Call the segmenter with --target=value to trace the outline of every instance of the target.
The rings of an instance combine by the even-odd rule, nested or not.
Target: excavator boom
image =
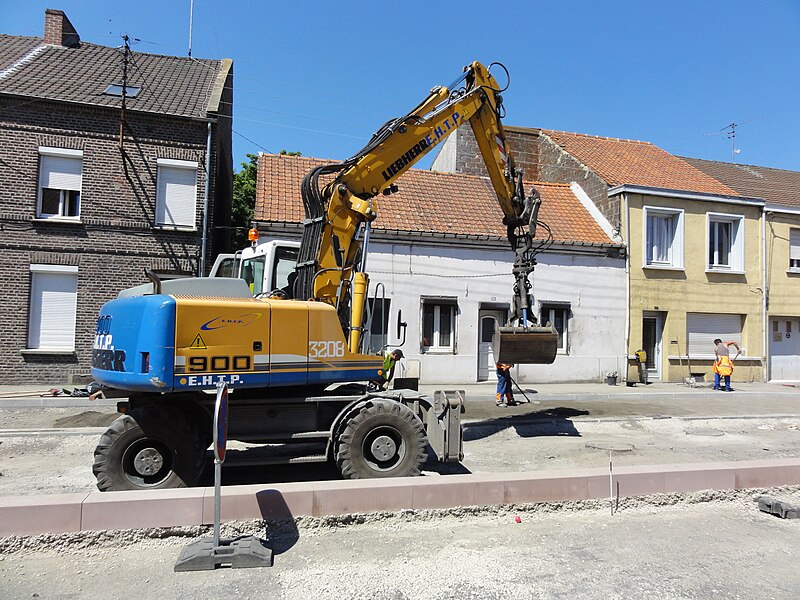
[[[513,315],[509,324],[495,332],[495,360],[518,363],[553,363],[558,338],[555,329],[539,327],[533,312],[529,277],[536,265],[535,256],[547,243],[534,244],[540,199],[535,189],[525,195],[522,170],[517,169],[508,148],[501,120],[503,106],[500,86],[485,66],[474,61],[452,85],[434,87],[426,98],[408,114],[391,120],[379,129],[363,149],[346,161],[316,168],[306,175],[301,186],[306,218],[297,269],[294,298],[322,301],[335,306],[351,352],[359,352],[363,322],[363,311],[369,284],[365,260],[371,225],[379,214],[380,196],[397,192],[396,179],[464,123],[470,123],[501,209],[509,241],[516,255],[513,271],[515,278]],[[330,180],[321,186],[320,177]]]

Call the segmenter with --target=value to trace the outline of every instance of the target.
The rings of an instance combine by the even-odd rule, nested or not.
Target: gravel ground
[[[609,452],[603,448],[632,448],[627,451],[613,451],[611,458],[615,466],[800,457],[800,418],[773,417],[757,419],[726,418],[712,419],[658,419],[604,420],[559,417],[545,422],[531,423],[511,418],[489,425],[478,423],[465,423],[465,460],[459,465],[426,464],[423,474],[510,472],[608,466]],[[95,425],[116,418],[112,408],[107,411],[87,411],[76,413],[74,409],[0,409],[0,491],[0,495],[85,492],[97,490],[91,469],[94,449],[103,429]],[[238,484],[338,478],[338,472],[329,465],[306,465],[236,468],[237,450],[244,450],[248,445],[231,442],[230,458],[223,469],[223,483]],[[14,428],[50,428],[63,427],[61,431],[42,431],[35,435],[21,435],[10,430]],[[200,484],[211,484],[210,469]]]
[[[198,536],[209,536],[208,528],[200,527],[0,538],[0,590],[5,598],[129,598],[134,592],[139,599],[239,597],[291,600],[374,599],[414,600],[418,599],[639,598],[796,598],[800,583],[800,520],[784,520],[759,512],[752,498],[763,493],[800,503],[800,487],[778,489],[649,496],[623,499],[618,511],[612,515],[606,501],[594,501],[359,515],[330,518],[303,518],[281,523],[243,522],[224,524],[223,535],[251,534],[264,538],[276,554],[273,568],[174,573],[172,569],[182,548]]]

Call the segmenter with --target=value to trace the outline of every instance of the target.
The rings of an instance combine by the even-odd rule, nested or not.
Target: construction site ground
[[[800,505],[800,486],[760,490],[722,490],[596,500],[299,518],[278,523],[256,521],[223,523],[222,536],[251,534],[267,541],[275,554],[273,568],[173,573],[173,567],[184,545],[210,534],[209,526],[141,530],[93,531],[0,539],[0,598],[129,598],[134,591],[138,598],[208,598],[224,596],[285,599],[384,598],[400,600],[555,598],[795,598],[800,585],[800,519],[781,519],[760,511],[754,499],[765,493]],[[800,456],[800,388],[766,384],[741,384],[732,394],[668,383],[630,387],[590,384],[524,386],[531,402],[508,408],[495,407],[492,384],[462,386],[468,399],[464,427],[465,459],[461,465],[426,464],[424,477],[441,477],[453,473],[489,473],[629,465],[713,462]],[[117,415],[112,401],[91,402],[84,398],[39,398],[31,388],[15,395],[0,391],[0,495],[28,495],[93,490],[92,453],[100,433]],[[222,473],[226,484],[261,483],[339,478],[332,466],[236,467],[237,455],[261,451],[234,444]],[[449,386],[426,386],[426,392]]]
[[[464,461],[460,464],[441,465],[430,460],[423,470],[425,477],[451,474],[535,471],[616,465],[646,465],[800,457],[800,388],[770,384],[740,384],[734,393],[717,392],[707,388],[664,383],[632,387],[595,384],[554,384],[523,387],[531,402],[508,408],[495,407],[493,384],[465,385]],[[104,429],[117,417],[114,401],[92,402],[85,398],[45,398],[20,396],[0,400],[0,496],[95,491],[91,469],[93,450]],[[274,447],[260,448],[232,442],[223,472],[223,484],[239,484],[338,479],[337,469],[325,463],[287,466],[237,467],[237,461],[277,451]],[[210,484],[211,468],[201,484]],[[443,386],[424,386],[428,392]],[[0,396],[8,396],[10,391],[0,389]]]

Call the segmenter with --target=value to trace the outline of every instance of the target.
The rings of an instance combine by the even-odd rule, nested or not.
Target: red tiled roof
[[[623,184],[731,196],[740,196],[735,190],[677,157],[648,142],[610,138],[542,129],[541,134],[547,137],[593,171],[609,185],[614,186]]]
[[[375,229],[422,232],[437,234],[456,234],[505,238],[507,232],[502,224],[502,213],[489,179],[477,176],[411,169],[398,180],[399,192],[391,195],[377,197],[378,217],[374,224]],[[299,223],[305,218],[300,192],[301,180],[310,168],[331,162],[313,158],[263,154],[259,158],[255,213],[255,219],[264,222]],[[540,220],[550,225],[555,241],[606,244],[613,243],[572,192],[568,184],[534,183],[542,198]],[[544,237],[541,229],[536,237]]]
[[[795,207],[800,207],[800,172],[743,164],[714,161],[682,157],[685,161],[735,189],[742,195],[749,197],[766,199],[767,203]]]

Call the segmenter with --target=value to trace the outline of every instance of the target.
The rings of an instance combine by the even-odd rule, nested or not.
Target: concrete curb
[[[455,507],[596,499],[609,497],[609,472],[603,468],[560,471],[343,481],[333,481],[268,485],[229,486],[222,489],[221,520],[287,519],[301,515],[322,516],[410,509],[437,509]],[[211,524],[213,520],[214,490],[209,488],[8,497],[0,498],[0,536]],[[800,458],[695,464],[617,467],[613,476],[613,486],[619,497],[664,493],[683,493],[710,489],[723,490],[800,484]]]

